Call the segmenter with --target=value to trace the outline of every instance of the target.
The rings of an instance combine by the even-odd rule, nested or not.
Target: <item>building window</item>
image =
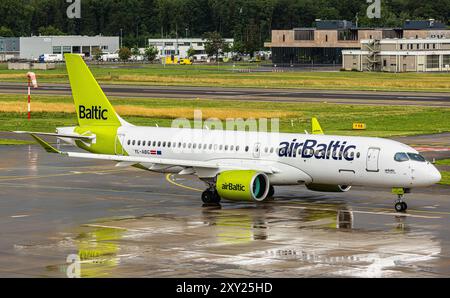
[[[439,68],[439,55],[430,55],[428,56],[427,57],[427,68],[431,69],[434,68]]]
[[[403,44],[400,44],[400,50],[403,50]]]
[[[285,34],[283,34],[283,42],[285,42]]]
[[[294,35],[294,39],[297,40],[314,40],[314,30],[295,30]],[[327,35],[326,38],[328,38]]]
[[[72,47],[70,46],[64,46],[62,47],[63,53],[71,53],[72,49]]]
[[[62,53],[61,48],[61,46],[53,46],[53,54],[60,54]]]
[[[447,64],[450,68],[450,55],[443,55],[443,66],[446,67],[447,67]]]
[[[358,39],[358,30],[339,30],[338,33],[338,40],[341,41],[349,41],[347,40],[353,41],[357,41]]]

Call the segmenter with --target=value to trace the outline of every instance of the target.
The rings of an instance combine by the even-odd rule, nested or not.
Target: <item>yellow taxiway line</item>
[[[166,180],[170,183],[179,187],[194,191],[201,192],[203,192],[203,190],[198,189],[186,186],[178,183],[172,180],[172,178],[173,174],[167,174],[166,176]]]

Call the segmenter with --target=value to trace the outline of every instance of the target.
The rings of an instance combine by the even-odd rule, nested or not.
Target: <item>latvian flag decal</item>
[[[151,150],[150,154],[151,152],[151,155],[162,155],[162,152],[157,150]]]

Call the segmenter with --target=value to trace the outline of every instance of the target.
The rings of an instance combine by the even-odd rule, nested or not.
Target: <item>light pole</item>
[[[188,38],[188,34],[189,28],[187,27],[185,28],[186,32],[186,40]]]
[[[123,34],[123,30],[124,29],[120,28],[120,48],[122,48],[123,42],[123,36],[122,38]]]

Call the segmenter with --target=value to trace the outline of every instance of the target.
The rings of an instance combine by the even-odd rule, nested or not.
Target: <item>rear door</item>
[[[379,172],[379,164],[380,148],[369,148],[367,156],[367,161],[366,170],[369,172]]]

